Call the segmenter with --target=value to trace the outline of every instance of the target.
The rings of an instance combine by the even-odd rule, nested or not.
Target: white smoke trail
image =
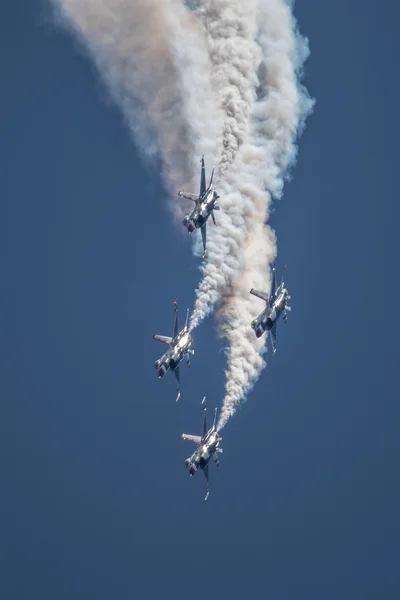
[[[267,287],[267,266],[276,253],[275,237],[266,223],[271,195],[281,196],[285,172],[296,157],[295,137],[311,108],[307,93],[298,86],[298,76],[307,54],[306,45],[298,35],[288,0],[191,0],[192,12],[180,0],[52,0],[88,47],[115,100],[122,109],[130,129],[146,154],[161,154],[164,181],[173,194],[180,188],[198,185],[198,159],[202,153],[218,161],[220,202],[217,227],[208,227],[208,259],[204,266],[191,324],[195,328],[220,300],[219,318],[221,329],[229,344],[226,392],[220,423],[221,428],[258,377],[264,363],[262,357],[263,347],[250,328],[251,319],[261,310],[256,300],[248,294],[250,287]],[[173,204],[175,214],[181,218],[186,207],[180,199]]]
[[[217,129],[215,104],[209,81],[210,67],[203,32],[193,15],[187,10],[181,0],[147,0],[143,2],[120,0],[52,0],[65,22],[69,24],[88,48],[116,103],[121,107],[127,123],[140,147],[148,155],[161,154],[163,178],[173,196],[182,187],[198,184],[198,160],[200,153],[216,155],[215,142],[212,132]],[[174,213],[181,219],[187,206],[180,198],[173,202]]]
[[[120,0],[53,0],[65,18],[88,47],[116,102],[121,106],[130,129],[150,154],[156,151],[151,132],[157,134],[164,167],[164,175],[171,191],[183,186],[182,177],[186,173],[197,180],[198,156],[203,153],[221,158],[218,163],[225,170],[246,137],[249,113],[256,99],[257,67],[260,60],[260,51],[254,40],[256,28],[256,0],[249,0],[244,12],[242,0],[202,0],[194,14],[189,12],[180,0],[147,0],[146,4]],[[218,228],[210,235],[208,254],[215,257],[211,265],[213,277],[219,278],[218,285],[211,284],[214,290],[221,290],[240,269],[240,251],[246,235],[245,220],[252,210],[252,204],[247,195],[234,191],[242,184],[232,174],[229,180],[222,183],[223,199]],[[216,299],[215,295],[208,299],[203,294],[203,316]],[[184,205],[181,200],[174,203],[176,213],[182,218]],[[151,125],[150,135],[146,126],[149,121]],[[218,139],[220,150],[215,146]]]
[[[257,103],[252,117],[253,133],[251,143],[265,156],[259,165],[259,189],[269,189],[276,196],[281,195],[285,175],[295,159],[297,149],[295,144],[296,139],[313,107],[313,103],[304,87],[300,86],[298,79],[304,62],[308,55],[307,41],[299,35],[291,9],[293,3],[280,0],[260,0],[260,29],[259,42],[263,52],[263,60],[260,90],[261,99]],[[233,292],[225,301],[220,312],[223,323],[222,327],[229,344],[228,357],[226,391],[218,426],[221,430],[254,384],[265,364],[261,356],[265,349],[249,327],[251,321],[260,311],[260,306],[249,294],[250,287],[256,287],[269,290],[266,265],[273,257],[271,252],[273,245],[268,239],[270,232],[264,225],[267,217],[268,205],[267,201],[263,208],[260,202],[258,217],[254,223],[254,230],[249,232],[249,243],[245,249],[243,273],[234,283]],[[264,256],[265,260],[257,261],[259,256]]]
[[[261,59],[260,47],[255,40],[257,28],[257,0],[203,0],[198,3],[196,14],[203,24],[212,68],[211,79],[216,95],[217,103],[223,115],[223,125],[218,142],[220,149],[219,174],[223,177],[234,160],[238,150],[248,134],[249,116],[256,97],[256,89],[258,84],[257,69]]]
[[[245,3],[241,0],[198,0],[196,14],[201,20],[205,29],[212,70],[211,80],[223,121],[220,139],[218,145],[221,149],[218,169],[220,177],[219,186],[221,211],[218,215],[218,228],[209,227],[208,258],[202,269],[203,277],[197,292],[197,297],[190,325],[195,328],[211,311],[225,289],[230,286],[232,278],[241,271],[242,250],[246,240],[249,220],[253,220],[254,204],[249,184],[251,167],[248,163],[246,155],[240,155],[240,149],[249,136],[249,117],[256,101],[256,92],[258,85],[257,73],[261,60],[261,50],[255,39],[257,31],[257,0],[249,0]],[[234,169],[229,169],[234,162]]]
[[[301,44],[297,44],[293,19],[289,5],[283,0],[259,0],[255,3],[231,2],[224,0],[199,0],[201,14],[206,27],[213,71],[212,80],[225,120],[222,143],[223,149],[221,159],[223,179],[220,183],[222,213],[218,213],[218,229],[209,228],[208,259],[203,268],[203,277],[198,289],[195,307],[191,323],[194,328],[209,314],[231,284],[232,278],[242,273],[243,251],[250,243],[258,245],[258,251],[272,257],[276,251],[274,246],[265,246],[252,231],[255,225],[266,221],[270,196],[264,193],[265,188],[278,197],[282,192],[284,173],[295,157],[294,137],[300,122],[304,121],[309,108],[298,88],[296,75],[306,57]],[[234,31],[245,32],[249,39],[246,44],[242,39],[235,41],[234,47],[239,56],[232,59],[232,50],[224,37],[225,25],[223,16]],[[239,153],[237,140],[245,141],[249,128],[249,113],[254,118],[252,142]],[[255,88],[258,83],[257,74],[262,78],[258,91],[264,98],[255,103]],[[234,173],[226,173],[226,165],[234,157]],[[225,152],[233,140],[234,153]],[[246,192],[250,181],[254,194]],[[243,133],[234,137],[232,131]],[[240,77],[236,76],[240,64]],[[271,237],[266,229],[267,238]]]

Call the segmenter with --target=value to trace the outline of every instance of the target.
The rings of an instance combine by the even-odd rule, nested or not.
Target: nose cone
[[[191,233],[193,232],[195,228],[192,222],[190,222],[188,226],[188,230],[190,234]]]

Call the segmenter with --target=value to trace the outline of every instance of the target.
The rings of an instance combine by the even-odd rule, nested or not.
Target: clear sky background
[[[174,377],[158,380],[153,364],[163,349],[151,336],[172,332],[172,301],[178,296],[182,309],[192,306],[200,272],[184,230],[171,222],[159,174],[143,166],[118,110],[112,105],[92,65],[70,37],[52,27],[50,8],[44,0],[15,0],[4,5],[1,12],[0,181],[1,215],[0,415],[2,446],[1,475],[0,596],[6,600],[122,600],[134,598],[269,598],[276,600],[396,599],[400,598],[399,539],[400,531],[398,341],[398,176],[399,102],[398,3],[393,0],[298,0],[295,10],[302,32],[309,37],[312,54],[306,65],[306,84],[317,103],[301,140],[298,164],[270,220],[278,235],[278,277],[287,262],[286,282],[293,299],[289,323],[278,328],[278,351],[245,404],[225,428],[220,468],[210,465],[211,495],[205,504],[202,474],[190,480],[183,464],[193,447],[179,438],[182,431],[198,434],[201,427],[201,398],[206,394],[211,409],[222,400],[224,357],[210,318],[196,333],[192,369],[182,368],[182,400],[176,405]]]

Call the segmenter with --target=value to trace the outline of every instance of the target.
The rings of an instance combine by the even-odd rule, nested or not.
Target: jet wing
[[[172,343],[172,339],[171,337],[159,335],[155,334],[154,336],[153,334],[153,339],[154,339],[161,342],[166,344],[169,345]]]
[[[194,194],[186,192],[179,191],[178,193],[178,197],[179,196],[192,201],[196,203],[197,205],[198,198],[196,194]]]
[[[196,443],[198,446],[201,442],[201,438],[200,436],[187,434],[182,434],[182,439]]]
[[[275,322],[271,330],[271,339],[273,350],[274,355],[276,351],[276,337],[277,327],[277,323]]]
[[[263,300],[267,303],[268,303],[269,297],[267,293],[252,288],[249,293]]]
[[[201,228],[202,242],[203,240],[204,255],[206,251],[206,222]]]
[[[205,172],[204,155],[201,160],[201,173],[200,192],[200,199],[205,194],[206,190],[206,183]]]

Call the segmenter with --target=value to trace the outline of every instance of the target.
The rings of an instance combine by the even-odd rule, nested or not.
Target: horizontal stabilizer
[[[178,192],[178,196],[182,197],[189,200],[196,202],[198,198],[198,195],[192,193],[188,193],[180,191]]]
[[[249,293],[265,301],[266,302],[268,302],[269,297],[267,293],[252,288]]]
[[[196,435],[184,434],[182,434],[182,439],[193,442],[199,445],[201,442],[201,437]]]
[[[153,334],[153,339],[154,339],[160,342],[164,343],[168,345],[172,343],[172,339],[171,337],[159,335],[155,334],[154,336]]]

